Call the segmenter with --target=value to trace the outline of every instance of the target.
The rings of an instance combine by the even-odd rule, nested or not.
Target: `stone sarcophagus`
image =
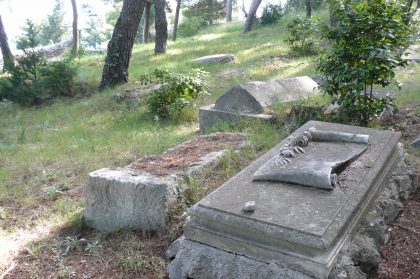
[[[399,140],[401,135],[395,132],[329,123],[310,121],[219,188],[192,207],[189,211],[190,218],[185,227],[185,239],[191,242],[199,243],[265,263],[275,263],[308,276],[318,278],[327,278],[340,253],[348,244],[359,223],[368,210],[372,200],[376,197],[393,168],[400,160]]]

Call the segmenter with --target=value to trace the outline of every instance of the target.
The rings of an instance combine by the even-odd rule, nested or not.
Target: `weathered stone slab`
[[[198,58],[192,61],[196,63],[208,64],[227,63],[231,62],[235,60],[235,58],[233,54],[214,54],[216,55],[211,55]]]
[[[266,114],[252,114],[232,112],[223,111],[214,109],[214,105],[210,105],[199,108],[199,125],[201,132],[213,126],[218,123],[223,122],[229,122],[236,121],[240,119],[258,119],[264,121],[270,120],[273,116]]]
[[[281,182],[286,182],[295,184],[332,190],[337,184],[337,170],[344,164],[354,159],[367,149],[369,137],[368,135],[362,135],[327,131],[319,131],[314,128],[312,128],[297,137],[290,138],[289,142],[280,148],[280,152],[263,164],[253,176],[253,180]]]
[[[126,228],[148,230],[156,230],[164,226],[167,211],[170,205],[174,203],[182,185],[182,183],[177,176],[158,177],[145,173],[139,173],[126,168],[120,169],[111,169],[105,168],[93,172],[89,174],[86,191],[86,196],[85,219],[88,226],[103,231],[115,231],[122,228]]]
[[[86,190],[85,219],[87,225],[96,229],[109,232],[124,228],[147,230],[158,230],[164,227],[168,210],[176,201],[180,193],[184,191],[186,186],[184,179],[185,175],[194,176],[206,167],[217,162],[222,155],[230,149],[239,149],[244,143],[243,134],[233,133],[216,133],[195,138],[166,151],[163,155],[144,157],[124,168],[114,169],[105,168],[93,172],[89,174]]]
[[[319,93],[316,89],[318,85],[310,77],[303,76],[282,80],[264,81],[255,81],[235,86],[229,90],[218,99],[214,105],[205,106],[200,108],[199,113],[200,130],[204,130],[214,125],[219,122],[226,121],[233,121],[245,118],[267,120],[271,119],[271,115],[264,114],[265,108],[274,104],[294,101],[311,97]]]
[[[412,147],[420,148],[420,135],[418,135],[411,144]]]
[[[378,265],[379,247],[385,244],[390,237],[384,220],[395,218],[398,209],[388,210],[391,201],[397,202],[406,200],[409,194],[415,192],[417,183],[411,166],[403,159],[394,169],[384,188],[374,202],[358,228],[347,249],[345,249],[330,273],[329,278],[334,279],[363,279],[370,278],[371,272]],[[307,278],[313,278],[283,266],[276,262],[266,263],[240,255],[219,249],[194,241],[186,240],[183,235],[173,243],[165,253],[165,257],[170,263],[167,268],[170,279],[186,279],[190,278],[211,279],[230,279],[247,278],[251,279],[260,278],[268,279]],[[403,158],[404,154],[401,144],[398,144]]]
[[[279,182],[253,181],[252,176],[263,164],[278,153],[287,140],[282,142],[190,209],[190,218],[184,231],[186,239],[201,243],[267,263],[275,263],[298,271],[317,278],[327,278],[340,253],[347,245],[359,223],[369,207],[371,202],[377,195],[395,164],[400,160],[397,144],[401,134],[394,132],[322,122],[310,121],[291,135],[296,136],[313,127],[320,130],[369,135],[369,148],[337,175],[338,186],[332,191]],[[255,211],[247,212],[242,210],[245,203],[255,200]]]
[[[214,109],[222,111],[242,113],[248,113],[259,114],[263,113],[265,108],[274,104],[289,102],[310,97],[318,93],[315,89],[318,87],[317,83],[307,76],[295,77],[282,80],[260,81],[251,82],[235,86],[220,97],[215,104]]]
[[[405,57],[406,59],[416,63],[420,63],[420,45],[413,45],[409,47],[406,53],[407,55]]]

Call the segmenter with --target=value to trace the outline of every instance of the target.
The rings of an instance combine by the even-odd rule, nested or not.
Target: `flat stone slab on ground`
[[[235,60],[235,56],[232,54],[217,54],[213,55],[210,55],[201,57],[194,60],[192,61],[196,63],[210,64],[223,63],[227,63],[231,62]]]
[[[338,175],[338,186],[333,190],[326,190],[279,182],[253,181],[251,176],[268,160],[278,153],[287,140],[282,142],[190,209],[189,213],[191,217],[184,230],[186,239],[206,244],[227,251],[269,263],[274,262],[317,278],[327,277],[341,250],[345,248],[354,231],[373,199],[381,188],[390,171],[400,159],[399,150],[397,146],[400,134],[395,132],[314,121],[310,121],[295,132],[292,136],[300,135],[311,127],[321,130],[369,135],[369,148],[356,160],[343,169]],[[251,214],[242,210],[244,204],[249,201],[255,201],[255,211]]]
[[[215,163],[229,149],[238,149],[244,144],[244,134],[232,133],[215,133],[204,136],[200,136],[170,149],[161,155],[144,157],[124,168],[113,169],[105,168],[90,173],[86,189],[85,219],[88,226],[103,231],[115,231],[122,228],[126,228],[146,230],[158,230],[164,227],[167,213],[170,207],[176,202],[178,195],[185,190],[184,175],[194,175],[205,167]]]

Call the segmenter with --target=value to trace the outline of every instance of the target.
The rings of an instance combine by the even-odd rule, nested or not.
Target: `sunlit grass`
[[[129,71],[130,83],[100,93],[96,91],[100,81],[104,58],[104,55],[88,56],[80,60],[80,79],[86,82],[92,93],[90,97],[73,100],[60,100],[49,106],[38,108],[22,108],[12,105],[0,107],[0,211],[9,217],[19,219],[14,227],[23,227],[31,223],[22,214],[26,209],[26,215],[41,220],[68,220],[80,215],[83,208],[82,194],[73,200],[66,196],[48,202],[48,206],[38,206],[46,203],[45,194],[48,188],[66,182],[73,188],[82,190],[88,173],[103,167],[122,167],[144,155],[158,154],[171,147],[194,136],[198,128],[197,121],[198,117],[197,110],[190,110],[173,121],[158,124],[143,107],[135,109],[124,104],[117,104],[112,99],[113,94],[127,88],[138,86],[135,82],[139,75],[152,72],[155,68],[164,68],[178,72],[185,72],[193,68],[202,68],[210,73],[211,95],[197,101],[198,106],[214,102],[218,97],[235,84],[256,80],[281,79],[301,75],[316,76],[315,65],[317,56],[303,57],[291,57],[284,40],[287,36],[285,27],[292,16],[287,15],[277,25],[262,27],[257,25],[252,33],[242,34],[243,22],[237,22],[212,26],[189,38],[180,38],[175,42],[169,41],[167,55],[154,55],[154,44],[136,45],[133,50]],[[420,64],[414,64],[398,71],[397,77],[404,85],[400,92],[395,86],[389,88],[396,92],[402,104],[420,101]],[[271,126],[243,124],[234,128],[248,132],[252,141],[261,143],[262,149],[267,149],[280,138],[271,136],[278,131]],[[235,61],[228,64],[202,65],[191,62],[197,57],[218,53],[230,53],[235,55]],[[241,74],[219,76],[220,72],[237,69]],[[287,107],[278,107],[274,109],[278,113],[286,111]],[[231,129],[230,125],[221,124],[220,129]],[[327,21],[326,12],[322,10],[321,17]]]

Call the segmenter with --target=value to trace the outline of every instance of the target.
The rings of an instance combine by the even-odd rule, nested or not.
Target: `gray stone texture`
[[[241,113],[246,113],[259,114],[263,113],[265,108],[274,104],[289,102],[298,100],[302,98],[308,98],[318,93],[315,89],[318,87],[317,83],[307,76],[295,77],[282,80],[260,81],[256,81],[234,86],[218,99],[215,104],[214,109],[222,111]]]
[[[197,242],[185,240],[182,236],[167,251],[167,260],[171,261],[168,267],[168,271],[170,279],[205,278],[222,278],[226,279],[247,278],[259,278],[255,273],[256,267],[264,275],[269,274],[266,278],[313,278],[273,263],[268,264],[208,246]],[[334,266],[329,276],[332,279],[363,279],[370,278],[371,274],[364,273],[373,271],[379,262],[379,247],[387,242],[388,238],[384,221],[384,211],[374,202],[372,207],[363,219],[355,235]],[[416,189],[415,177],[411,166],[404,160],[394,169],[378,199],[394,199],[398,200],[402,193],[413,193]],[[234,274],[225,271],[233,269],[237,272]],[[198,260],[202,257],[206,260]]]
[[[420,148],[420,135],[418,135],[411,144],[412,147]]]
[[[294,184],[331,190],[334,189],[336,182],[336,168],[347,162],[356,158],[368,148],[369,135],[362,135],[314,130],[309,129],[306,133],[310,140],[304,134],[294,138],[290,138],[286,145],[281,148],[279,154],[277,154],[261,166],[253,176],[253,180],[294,183]],[[294,144],[300,142],[300,147]]]
[[[103,231],[115,231],[122,228],[149,230],[157,230],[163,227],[165,223],[166,213],[170,205],[174,203],[183,184],[176,176],[158,177],[145,173],[140,174],[128,169],[109,169],[105,168],[90,173],[86,189],[86,196],[85,219],[88,226]]]
[[[318,94],[318,90],[314,90],[318,85],[311,78],[305,76],[281,80],[263,81],[256,81],[234,86],[220,97],[215,104],[201,107],[199,111],[199,118],[200,130],[204,130],[220,122],[229,122],[244,118],[251,119],[270,120],[272,116],[264,113],[265,108],[275,104],[289,102],[307,98],[312,96]]]
[[[172,205],[176,202],[178,197],[186,188],[185,177],[193,176],[199,173],[205,168],[213,164],[217,163],[219,159],[229,149],[228,148],[208,153],[188,165],[188,169],[163,176],[155,175],[139,170],[135,169],[134,163],[124,168],[112,169],[106,168],[95,171],[89,174],[86,188],[85,207],[85,212],[84,217],[87,225],[98,230],[110,232],[124,228],[155,231],[164,228],[168,211]],[[244,143],[243,141],[237,141],[232,149],[238,149],[242,147]],[[167,152],[184,146],[188,146],[189,141],[187,141],[167,151]],[[217,137],[225,133],[216,133],[201,137]]]
[[[223,251],[216,248],[192,241],[184,239],[180,239],[178,243],[181,243],[175,259],[168,266],[169,279],[185,279],[189,278],[198,279],[308,279],[313,278],[303,274],[281,266],[275,263],[266,263],[258,261],[236,254]]]
[[[204,106],[199,109],[199,122],[200,130],[203,131],[217,124],[217,123],[237,121],[241,119],[252,119],[264,121],[268,121],[272,119],[272,116],[267,114],[248,114],[244,113],[228,112],[214,109],[214,105],[210,105],[208,106]]]
[[[235,60],[235,56],[232,54],[214,54],[216,55],[203,56],[192,61],[196,63],[207,64],[228,63],[233,61]]]
[[[235,253],[266,262],[279,262],[293,269],[315,277],[324,278],[328,275],[341,250],[345,249],[355,229],[389,175],[391,170],[400,159],[399,148],[397,144],[401,134],[395,132],[314,121],[310,121],[290,136],[298,136],[313,126],[317,129],[348,133],[369,135],[370,148],[340,173],[338,177],[341,186],[329,191],[283,183],[276,183],[261,181],[252,181],[252,175],[287,143],[287,139],[268,152],[189,210],[191,217],[184,230],[186,239],[207,244],[229,252]],[[251,200],[256,201],[255,212],[251,214],[242,211],[243,204]]]

